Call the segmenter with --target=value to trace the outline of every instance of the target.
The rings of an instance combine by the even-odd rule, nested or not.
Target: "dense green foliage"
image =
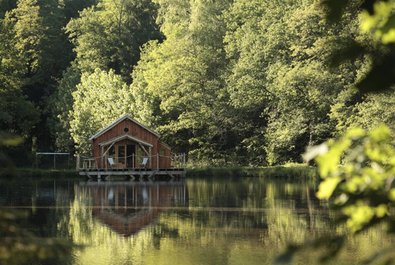
[[[369,68],[369,57],[360,57],[341,64],[335,69],[327,67],[330,57],[338,42],[353,38],[368,39],[359,33],[356,15],[348,14],[337,24],[328,24],[321,6],[314,1],[295,2],[251,1],[218,2],[200,7],[200,16],[205,15],[205,20],[201,24],[210,22],[207,16],[218,21],[211,26],[205,25],[197,29],[205,29],[204,34],[197,30],[195,11],[200,2],[196,1],[182,6],[178,3],[159,4],[165,13],[159,12],[159,20],[166,39],[163,43],[153,42],[145,46],[139,63],[133,72],[132,92],[136,100],[137,118],[156,127],[168,138],[171,145],[189,151],[190,157],[200,162],[206,159],[211,163],[226,163],[277,164],[289,161],[299,161],[306,146],[319,143],[355,124],[370,127],[379,121],[394,123],[393,107],[395,98],[390,92],[388,96],[363,95],[352,87]],[[175,17],[180,7],[191,12]],[[222,8],[222,13],[218,14],[218,8]],[[387,108],[379,108],[385,103]]]
[[[17,162],[28,162],[26,152],[33,150],[47,150],[53,148],[53,140],[50,133],[51,127],[51,110],[48,106],[48,100],[56,90],[63,71],[73,57],[72,48],[63,29],[70,18],[69,14],[73,7],[86,8],[85,4],[80,3],[75,6],[76,0],[61,1],[43,0],[30,0],[8,1],[0,1],[0,95],[1,106],[0,131],[22,135],[26,140],[23,148],[26,154],[17,153]],[[82,1],[87,3],[90,1]]]
[[[125,79],[129,79],[131,68],[137,61],[139,57],[139,47],[147,41],[157,37],[158,33],[153,18],[156,11],[155,5],[149,0],[134,1],[128,0],[106,0],[98,1],[97,5],[85,9],[80,13],[78,18],[73,18],[67,25],[66,30],[70,39],[75,46],[76,60],[79,68],[83,72],[92,72],[97,68],[104,70],[113,69],[116,73],[121,74]]]
[[[370,49],[366,49],[366,43],[358,41],[346,43],[338,50],[340,54],[333,57],[339,62],[361,56],[370,57],[370,63],[364,74],[354,85],[362,91],[373,91],[377,94],[369,94],[363,101],[356,104],[345,104],[346,100],[334,107],[333,117],[339,120],[338,127],[356,126],[350,129],[337,140],[330,140],[320,145],[310,148],[304,156],[305,160],[315,159],[318,165],[320,175],[322,179],[316,196],[322,200],[326,200],[341,213],[340,223],[345,223],[348,228],[347,232],[320,238],[298,246],[290,245],[285,253],[278,257],[276,261],[279,265],[291,263],[293,255],[300,250],[325,248],[323,261],[331,259],[340,253],[350,233],[354,234],[363,232],[378,224],[390,234],[395,232],[394,208],[395,194],[394,182],[395,170],[395,140],[393,130],[385,125],[376,126],[379,121],[386,122],[393,128],[395,116],[393,106],[394,99],[393,86],[394,80],[392,74],[395,68],[393,61],[395,50],[391,43],[394,41],[394,1],[357,1],[363,10],[360,14],[360,27],[362,31],[370,33],[375,41]],[[395,259],[393,246],[380,250],[362,263],[364,264],[393,264]],[[350,12],[348,2],[354,1],[326,1],[325,4],[328,9],[327,18],[337,21],[341,15]],[[343,99],[352,99],[357,92],[349,89],[342,92]],[[340,115],[345,109],[350,116]],[[369,130],[361,129],[355,125],[362,125]],[[390,107],[389,112],[384,109]]]
[[[378,219],[386,218],[390,225],[394,225],[393,216],[390,215],[390,209],[393,208],[395,199],[395,189],[393,186],[393,180],[395,172],[395,153],[393,133],[388,127],[384,126],[372,130],[369,134],[361,129],[355,128],[348,131],[342,138],[335,142],[329,142],[329,151],[325,152],[317,157],[317,161],[323,181],[320,185],[317,195],[320,199],[325,199],[334,198],[334,203],[342,209],[343,214],[347,216],[347,223],[352,231],[359,231],[367,228],[371,224],[377,222]],[[343,158],[344,166],[339,166]]]
[[[91,148],[89,138],[99,130],[123,114],[130,112],[130,98],[127,85],[123,82],[121,77],[117,75],[111,70],[108,73],[97,69],[91,75],[83,74],[81,78],[81,82],[77,85],[76,90],[72,93],[73,99],[73,110],[70,114],[70,132],[73,139],[78,145],[78,151],[89,154]]]
[[[223,78],[223,73],[226,61],[222,43],[225,25],[220,13],[229,5],[229,1],[222,0],[213,2],[195,1],[181,5],[177,2],[167,1],[158,1],[162,8],[158,19],[161,23],[161,29],[166,38],[163,43],[151,42],[144,47],[141,60],[133,72],[133,81],[131,89],[136,101],[135,107],[137,117],[144,122],[158,128],[167,138],[168,142],[180,151],[187,151],[196,157],[214,159],[218,152],[226,151],[230,149],[234,150],[236,141],[232,141],[238,136],[231,132],[235,125],[232,120],[235,111],[228,103],[228,97]],[[179,12],[183,12],[180,17]]]
[[[0,107],[0,130],[25,136],[25,151],[50,150],[88,152],[88,138],[97,130],[126,112],[161,133],[175,152],[188,152],[189,161],[201,165],[269,165],[300,161],[306,146],[320,143],[356,125],[369,129],[384,121],[394,130],[395,97],[392,89],[384,94],[365,93],[355,88],[374,80],[376,66],[380,66],[378,58],[386,58],[392,48],[382,46],[377,40],[391,44],[392,31],[388,29],[392,16],[389,10],[394,2],[388,1],[377,8],[375,15],[366,11],[362,15],[362,25],[360,29],[358,12],[361,8],[358,1],[345,1],[341,5],[342,12],[335,22],[327,22],[325,8],[317,1],[222,0],[218,1],[196,0],[192,1],[150,0],[20,0],[16,1],[1,0],[0,5]],[[351,47],[355,48],[353,55],[346,58],[340,57]],[[337,61],[336,67],[329,67],[331,61]],[[387,22],[380,20],[376,16],[384,17]]]

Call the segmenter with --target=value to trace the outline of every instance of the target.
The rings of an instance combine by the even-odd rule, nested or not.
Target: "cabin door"
[[[123,164],[122,168],[123,166],[124,168],[125,162],[125,145],[118,145],[117,152],[118,163]]]
[[[136,146],[131,144],[128,144],[126,148],[127,153],[126,154],[127,159],[126,160],[126,164],[127,168],[132,168],[136,167],[135,163],[135,159],[136,153],[135,155],[136,150]]]

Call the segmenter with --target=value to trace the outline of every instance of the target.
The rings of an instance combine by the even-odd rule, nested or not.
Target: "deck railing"
[[[174,154],[171,156],[166,156],[158,154],[149,156],[139,155],[131,155],[126,157],[118,158],[110,156],[90,157],[83,156],[77,155],[76,164],[76,169],[79,170],[96,169],[100,168],[109,169],[114,168],[119,169],[124,168],[133,169],[140,168],[138,169],[145,168],[155,169],[164,168],[186,168],[186,157],[185,153],[182,154]]]

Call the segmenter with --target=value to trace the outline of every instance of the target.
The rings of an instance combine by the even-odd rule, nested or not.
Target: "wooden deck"
[[[98,178],[105,179],[110,176],[123,176],[128,177],[132,179],[139,179],[141,180],[146,179],[148,180],[156,176],[168,176],[172,178],[184,178],[187,171],[183,168],[155,169],[147,168],[143,169],[139,168],[110,169],[98,168],[100,169],[82,169],[79,171],[79,175],[86,176],[89,178]]]

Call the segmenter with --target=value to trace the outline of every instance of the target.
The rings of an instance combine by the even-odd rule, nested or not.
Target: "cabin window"
[[[125,145],[119,145],[118,148],[118,163],[126,164],[125,163]]]
[[[129,128],[125,127],[124,130],[125,133],[129,132]]]
[[[109,157],[114,157],[115,155],[115,147],[113,146],[109,149],[108,154]]]

